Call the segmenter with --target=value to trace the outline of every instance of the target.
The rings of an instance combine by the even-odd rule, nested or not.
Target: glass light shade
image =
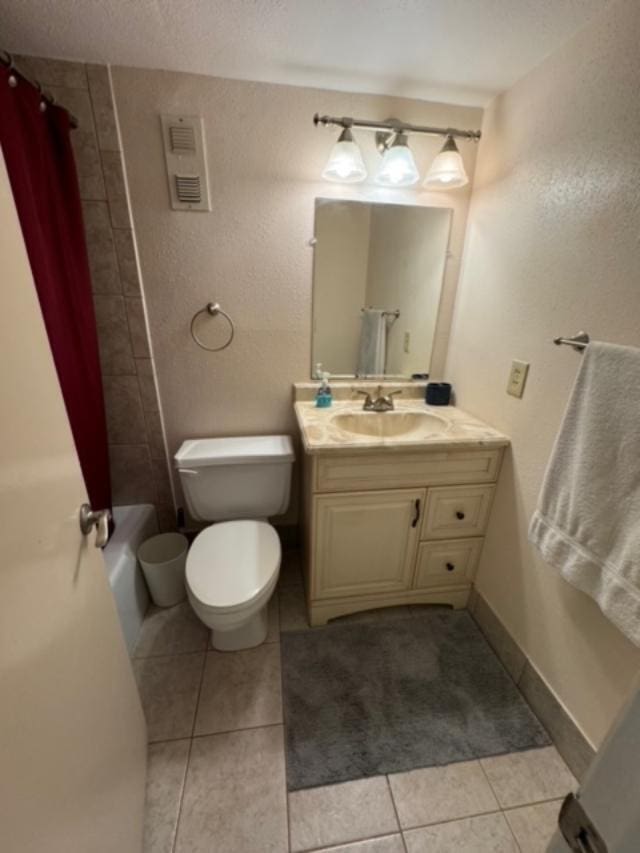
[[[419,173],[413,155],[407,143],[407,138],[405,134],[398,134],[394,142],[385,152],[379,169],[375,177],[376,183],[383,186],[392,187],[402,187],[411,186],[419,181]]]
[[[326,180],[335,182],[352,183],[360,182],[366,179],[367,171],[360,150],[349,129],[345,127],[338,140],[333,147],[328,161],[322,173],[322,177]]]
[[[423,186],[427,189],[434,190],[447,190],[462,187],[468,183],[468,179],[461,156],[452,137],[448,137],[443,148],[434,160],[425,179]]]

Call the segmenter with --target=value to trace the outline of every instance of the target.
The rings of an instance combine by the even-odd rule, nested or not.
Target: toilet
[[[278,579],[281,560],[281,545],[275,530],[266,518],[284,513],[289,505],[292,464],[295,458],[290,436],[260,436],[187,440],[173,457],[190,515],[198,521],[214,522],[199,533],[193,542],[186,558],[186,589],[191,606],[201,621],[211,629],[212,644],[215,649],[229,651],[253,647],[265,641],[268,625],[267,608]]]

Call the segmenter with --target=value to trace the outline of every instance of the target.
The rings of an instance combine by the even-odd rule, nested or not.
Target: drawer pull
[[[415,514],[414,518],[412,522],[412,526],[414,529],[417,525],[420,518],[420,509],[421,503],[419,498],[415,502]]]
[[[460,511],[456,511],[455,515],[458,520],[462,520],[465,518],[465,514],[464,512],[459,510]]]
[[[448,562],[447,561],[446,566],[447,571],[451,572],[452,571],[455,569],[455,564]]]

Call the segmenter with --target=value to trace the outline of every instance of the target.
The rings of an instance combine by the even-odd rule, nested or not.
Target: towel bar
[[[569,337],[560,336],[553,339],[554,344],[559,345],[568,345],[578,352],[582,352],[586,347],[590,341],[589,335],[583,331],[579,331],[576,335]]]

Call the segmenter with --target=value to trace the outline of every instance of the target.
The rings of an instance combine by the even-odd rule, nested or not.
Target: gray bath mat
[[[381,622],[330,625],[322,629],[281,634],[288,787],[293,790],[550,745],[549,738],[467,612],[435,610]]]

